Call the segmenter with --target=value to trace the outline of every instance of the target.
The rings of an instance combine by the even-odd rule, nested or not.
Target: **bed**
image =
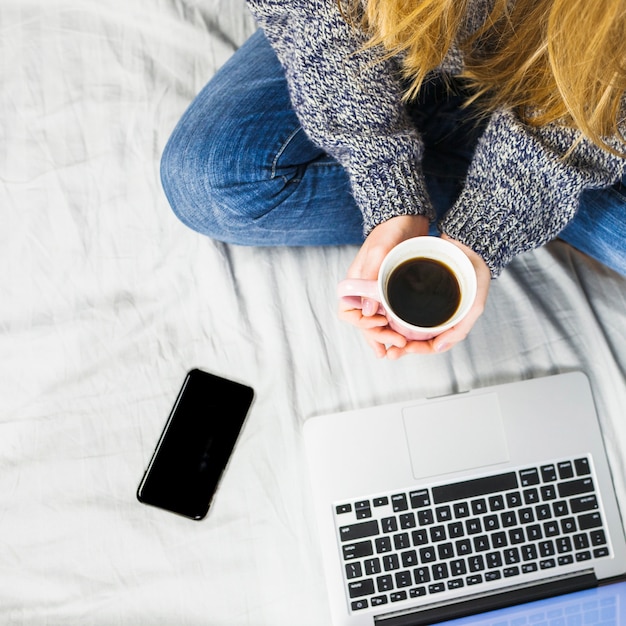
[[[158,172],[160,155],[169,134],[194,95],[256,27],[242,0],[4,0],[0,7],[0,214],[0,624],[31,625],[321,626],[330,623],[301,437],[302,424],[315,415],[582,369],[591,381],[620,503],[626,508],[626,280],[559,241],[519,257],[493,284],[487,310],[467,340],[446,355],[408,357],[395,362],[376,360],[356,330],[336,319],[335,288],[355,254],[355,248],[243,248],[216,243],[187,229],[172,215],[161,189]],[[256,398],[211,513],[197,523],[138,503],[135,492],[186,372],[194,366],[253,386]]]

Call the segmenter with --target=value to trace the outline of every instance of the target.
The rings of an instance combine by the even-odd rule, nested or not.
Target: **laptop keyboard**
[[[516,584],[545,571],[546,575],[555,575],[562,568],[611,555],[590,460],[584,457],[533,467],[525,467],[476,479],[400,492],[336,504],[335,518],[343,562],[346,590],[352,612],[462,588],[480,592],[481,585],[498,581]]]

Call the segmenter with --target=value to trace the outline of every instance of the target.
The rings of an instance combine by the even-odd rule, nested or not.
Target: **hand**
[[[356,278],[376,280],[382,260],[391,249],[402,241],[413,237],[427,235],[429,226],[428,219],[423,216],[397,216],[375,227],[368,236],[356,256],[347,273],[347,278]],[[378,312],[379,303],[373,300],[362,298],[362,308],[354,308],[342,298],[339,303],[339,318],[352,324],[361,329],[366,340],[378,357],[389,356],[393,358],[397,353],[392,349],[401,350],[407,346],[407,338],[389,328],[387,318]]]
[[[377,357],[395,359],[410,353],[434,353],[446,351],[464,339],[484,310],[491,279],[490,271],[481,257],[465,246],[447,236],[441,236],[456,245],[468,256],[475,269],[477,277],[477,294],[473,307],[465,318],[457,325],[435,338],[425,341],[409,341],[402,335],[389,328],[386,317],[378,312],[378,301],[363,299],[361,308],[355,308],[344,300],[340,300],[339,309],[339,317],[361,329],[367,342],[372,348]],[[428,220],[421,216],[398,216],[387,221],[374,228],[359,251],[348,271],[347,277],[375,280],[384,257],[390,249],[402,241],[411,237],[426,235],[428,231]]]

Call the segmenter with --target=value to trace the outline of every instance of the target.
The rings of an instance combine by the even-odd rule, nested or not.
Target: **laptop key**
[[[445,560],[454,557],[455,555],[453,544],[449,542],[438,544],[437,549],[440,560]]]
[[[344,560],[349,560],[362,558],[373,554],[373,547],[371,541],[365,541],[352,544],[342,545],[342,549]]]
[[[492,496],[488,499],[491,512],[497,512],[503,510],[505,505],[503,497],[500,495],[495,495],[497,496]]]
[[[504,551],[504,560],[507,565],[512,565],[520,562],[521,558],[520,553],[518,548],[514,547],[515,548],[509,548]]]
[[[414,568],[413,573],[416,584],[421,584],[429,582],[431,580],[429,568],[425,566]]]
[[[571,538],[569,536],[557,538],[556,542],[557,552],[561,554],[573,551],[573,548]]]
[[[535,504],[539,502],[539,492],[536,488],[526,489],[523,493],[524,503],[527,505],[531,505]]]
[[[429,509],[418,510],[418,521],[420,526],[425,526],[430,525],[434,523],[434,519],[433,510]]]
[[[555,548],[554,543],[550,540],[546,541],[543,541],[538,544],[540,556],[545,557],[553,556],[555,553]]]
[[[351,607],[353,611],[356,611],[368,608],[369,605],[367,599],[359,599],[361,600],[356,600],[351,603]]]
[[[450,507],[446,505],[446,506],[439,507],[435,510],[436,518],[438,522],[449,522],[452,518],[452,513]]]
[[[564,462],[558,463],[557,467],[558,469],[559,476],[561,480],[565,480],[571,478],[573,478],[574,474],[572,463],[569,460]]]
[[[552,482],[557,480],[557,475],[555,466],[552,464],[548,465],[540,467],[542,481],[545,483]]]
[[[596,509],[598,508],[598,504],[597,499],[595,495],[589,495],[573,498],[570,500],[570,504],[571,512],[575,514]]]
[[[585,478],[577,479],[558,484],[558,491],[561,498],[565,498],[594,491],[594,487],[593,480],[589,477]]]
[[[392,554],[386,555],[382,557],[382,562],[384,571],[390,571],[395,570],[400,568],[399,556],[394,553]]]
[[[541,486],[540,490],[541,496],[543,501],[548,501],[553,500],[557,498],[557,494],[555,485],[551,484]]]
[[[400,558],[401,556],[402,566],[406,568],[414,566],[418,564],[417,552],[414,550],[409,550],[401,553]]]
[[[599,546],[604,545],[607,543],[605,534],[603,530],[597,530],[590,533],[591,544],[594,546]]]
[[[408,510],[408,503],[407,498],[405,494],[396,494],[391,497],[391,501],[394,512],[404,511]]]
[[[602,526],[602,520],[599,512],[582,515],[578,516],[578,524],[580,530],[587,530],[598,527]]]
[[[544,520],[552,518],[551,510],[550,506],[546,504],[542,504],[535,507],[535,514],[537,520]]]
[[[376,552],[379,554],[389,552],[392,550],[391,540],[390,537],[380,537],[375,540]]]
[[[530,468],[528,469],[522,470],[519,472],[521,485],[522,487],[526,487],[540,484],[540,479],[538,470],[535,468]]]
[[[419,553],[420,559],[422,563],[428,563],[432,562],[436,560],[436,552],[433,546],[429,546],[422,548],[420,548]]]
[[[537,547],[533,544],[528,544],[521,547],[521,552],[523,561],[527,562],[536,560],[538,558]]]
[[[576,472],[577,476],[587,475],[591,473],[591,469],[589,464],[589,460],[586,458],[581,458],[574,461],[574,465]]]
[[[457,519],[461,519],[469,516],[470,513],[469,506],[466,502],[460,502],[453,505],[454,514]]]
[[[341,527],[339,529],[341,541],[343,542],[356,540],[371,536],[379,535],[379,528],[377,520],[370,520],[366,522],[357,523]]]
[[[348,585],[349,594],[350,598],[358,598],[369,595],[373,594],[375,592],[374,585],[374,581],[370,579],[365,579],[363,580],[350,582]]]
[[[345,565],[346,577],[348,579],[354,579],[363,577],[362,567],[359,561],[355,562],[351,562]]]
[[[519,492],[511,492],[506,495],[507,504],[509,508],[513,508],[521,506],[523,503],[521,495]]]
[[[395,580],[397,588],[402,588],[407,587],[412,585],[412,579],[410,571],[400,571],[395,574]]]
[[[400,592],[395,592],[390,594],[390,601],[393,602],[397,602],[408,599],[407,598],[407,592],[405,591],[398,591]]]
[[[388,603],[388,599],[386,595],[381,595],[379,596],[375,596],[370,599],[371,606],[374,607],[381,606]]]
[[[446,536],[445,527],[442,525],[438,525],[430,528],[430,536],[433,543],[446,540]]]
[[[481,515],[487,511],[487,504],[485,498],[478,498],[480,499],[472,500],[471,505],[472,511],[474,515]]]
[[[393,539],[395,550],[402,550],[410,547],[410,541],[408,533],[402,533],[394,535]]]
[[[432,574],[433,580],[440,580],[445,579],[449,577],[449,571],[447,563],[439,563],[432,566]]]
[[[483,496],[518,488],[518,480],[515,472],[508,473],[454,483],[449,485],[433,487],[432,491],[433,495],[433,499],[436,504],[443,504],[452,501]]]
[[[371,576],[381,573],[382,570],[379,558],[374,558],[370,559],[365,559],[364,564],[366,575]]]
[[[416,521],[414,513],[410,512],[399,515],[400,528],[404,529],[408,529],[416,527]]]
[[[561,520],[561,528],[563,533],[566,534],[574,532],[577,530],[576,522],[574,518],[570,517],[571,518],[565,518]]]
[[[355,512],[357,519],[372,518],[372,512],[370,502],[367,500],[363,501],[355,502]]]
[[[429,494],[427,490],[419,490],[419,491],[410,492],[409,496],[411,504],[412,509],[427,507],[431,505]]]
[[[384,575],[376,578],[377,589],[379,593],[385,592],[393,589],[393,579],[391,575]]]

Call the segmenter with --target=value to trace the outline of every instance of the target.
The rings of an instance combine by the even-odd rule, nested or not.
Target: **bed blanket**
[[[184,227],[170,211],[159,183],[159,159],[170,132],[195,94],[256,27],[242,0],[3,0],[0,6],[0,303],[0,623],[14,625],[325,626],[329,617],[301,438],[302,423],[316,415],[574,370],[583,370],[591,380],[621,506],[626,508],[626,280],[558,241],[518,258],[493,284],[486,312],[464,344],[443,355],[407,357],[396,362],[376,360],[356,329],[337,320],[335,290],[357,248],[243,248],[216,243]],[[257,397],[210,515],[199,523],[139,504],[134,494],[186,372],[195,366],[252,385]]]

